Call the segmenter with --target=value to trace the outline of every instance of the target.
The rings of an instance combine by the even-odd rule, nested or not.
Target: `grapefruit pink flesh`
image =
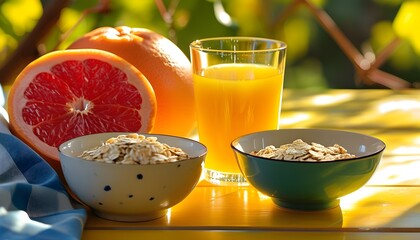
[[[141,107],[141,96],[135,87],[127,82],[127,76],[121,71],[102,61],[93,59],[89,59],[82,61],[67,61],[53,66],[50,73],[46,72],[39,73],[25,91],[24,96],[28,100],[22,111],[24,122],[33,127],[34,134],[42,141],[55,147],[72,137],[104,131],[137,131],[139,126],[141,127],[141,117],[139,111]],[[125,121],[121,118],[127,119],[132,121]]]

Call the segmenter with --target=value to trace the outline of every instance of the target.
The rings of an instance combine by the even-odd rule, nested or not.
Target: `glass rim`
[[[269,52],[285,50],[287,46],[288,45],[284,42],[279,40],[267,38],[258,37],[236,36],[228,36],[224,37],[216,37],[206,38],[194,40],[194,41],[189,44],[190,48],[198,51],[207,52],[235,52],[239,53],[244,52]],[[260,42],[266,42],[277,43],[279,47],[271,47],[266,49],[262,49],[254,50],[256,49],[239,50],[221,49],[207,48],[203,47],[200,43],[214,41],[224,41],[226,40],[239,40],[243,41],[245,40],[251,42],[251,41]]]

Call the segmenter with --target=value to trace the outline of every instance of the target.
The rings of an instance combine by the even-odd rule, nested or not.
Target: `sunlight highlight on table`
[[[329,94],[321,95],[317,96],[312,99],[312,103],[317,106],[328,105],[332,105],[348,101],[353,99],[354,98],[354,94],[350,93],[342,93],[338,94]]]
[[[392,101],[387,101],[382,103],[378,105],[378,110],[380,114],[383,114],[388,113],[392,111],[405,111],[403,112],[409,111],[413,111],[412,113],[414,114],[416,110],[420,110],[420,101],[414,100],[394,100]]]

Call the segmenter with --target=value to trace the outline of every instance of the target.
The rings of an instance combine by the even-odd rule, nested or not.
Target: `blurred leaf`
[[[13,37],[5,33],[0,29],[0,67],[1,65],[1,64],[6,58],[11,51],[12,51],[17,47],[18,43]]]
[[[288,57],[293,62],[295,59],[303,57],[307,52],[309,47],[310,39],[310,29],[309,25],[305,19],[300,18],[296,18],[290,17],[286,22],[284,26],[284,40],[288,45],[287,53]]]
[[[393,32],[392,27],[392,23],[388,21],[381,21],[376,23],[375,23],[373,27],[372,26],[371,35],[372,35],[371,39],[371,43],[376,53],[382,49],[388,44],[395,38],[395,34]]]
[[[323,76],[322,69],[322,64],[318,60],[314,59],[306,59],[297,67],[290,69],[286,69],[285,75],[284,88],[301,88],[320,89],[324,89],[328,88],[328,84],[326,80]]]
[[[42,12],[42,7],[38,0],[8,0],[4,1],[0,1],[0,68],[2,64],[7,58],[17,47],[19,42],[24,36],[27,32],[31,31],[39,17],[41,16]]]
[[[159,12],[153,0],[141,1],[135,1],[129,0],[117,1],[113,0],[111,5],[113,11],[118,13],[114,15],[114,23],[106,23],[106,25],[117,26],[124,25],[132,27],[147,28],[165,35],[166,24],[161,17]],[[100,22],[104,25],[105,18]]]
[[[372,36],[370,41],[373,48],[374,52],[380,52],[384,48],[396,37],[393,28],[391,21],[381,21],[377,23],[372,27]],[[412,51],[407,43],[406,45],[400,46],[391,56],[389,60],[391,65],[398,69],[408,69],[412,67],[414,63],[412,58],[413,56]]]
[[[226,10],[231,16],[239,25],[238,34],[244,36],[249,36],[268,37],[267,31],[268,27],[267,23],[269,23],[271,19],[270,11],[267,9],[268,5],[264,4],[264,1],[246,0],[230,0],[222,2],[225,4]],[[252,11],[244,11],[244,9],[252,9]],[[242,7],[238,7],[239,4]]]
[[[3,13],[1,14],[0,15],[0,30],[2,30],[2,33],[8,34],[13,37],[15,38],[19,38],[19,36],[15,34],[12,23],[7,19]]]
[[[402,4],[398,13],[394,20],[393,25],[395,31],[398,36],[409,40],[418,54],[420,54],[420,31],[415,31],[420,25],[420,1],[407,1]]]
[[[23,36],[27,32],[31,30],[35,25],[42,13],[42,7],[39,1],[35,0],[16,0],[10,1],[10,0],[4,2],[1,6],[1,13],[8,21],[12,23],[13,32],[18,36]]]

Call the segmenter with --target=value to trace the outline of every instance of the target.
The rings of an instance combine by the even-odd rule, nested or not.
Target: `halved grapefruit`
[[[8,109],[11,131],[30,146],[42,156],[57,170],[61,169],[58,159],[58,152],[57,148],[62,142],[81,135],[103,132],[121,131],[132,132],[150,132],[154,124],[156,112],[156,99],[153,89],[148,81],[139,70],[123,59],[114,54],[105,51],[93,50],[64,50],[52,52],[42,56],[28,65],[18,76],[12,86],[8,95]]]

